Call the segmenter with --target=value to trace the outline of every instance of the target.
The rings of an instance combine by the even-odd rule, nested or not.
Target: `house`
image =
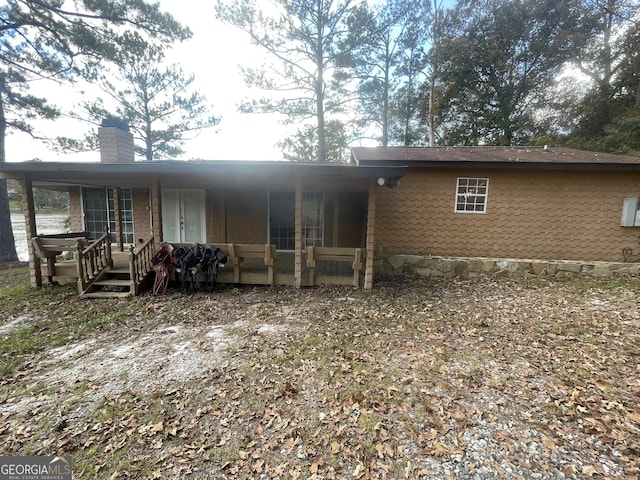
[[[0,164],[0,176],[21,180],[29,237],[37,237],[31,190],[33,186],[68,190],[70,197],[71,229],[98,239],[109,229],[109,249],[149,257],[161,241],[182,244],[204,243],[218,246],[229,254],[231,261],[218,278],[222,282],[303,285],[322,283],[348,283],[371,289],[376,271],[383,271],[386,261],[401,256],[440,256],[621,262],[635,259],[639,252],[636,214],[640,192],[640,158],[558,148],[500,147],[354,147],[350,164],[237,161],[173,161],[133,162],[133,139],[125,124],[105,122],[99,130],[102,161],[93,163],[31,162]],[[31,256],[32,284],[42,283],[40,260],[33,249]],[[148,258],[132,260],[142,272],[130,275],[144,277],[150,268]]]

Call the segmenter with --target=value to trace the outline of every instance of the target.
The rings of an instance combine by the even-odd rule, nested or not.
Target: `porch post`
[[[371,290],[373,286],[374,273],[375,229],[375,218],[376,200],[377,184],[375,179],[371,179],[369,187],[368,200],[367,225],[366,240],[366,258],[365,267],[364,290]]]
[[[340,209],[340,192],[335,192],[334,196],[333,215],[333,230],[332,247],[339,247],[338,243],[340,223],[339,221]]]
[[[113,194],[114,206],[114,214],[115,232],[111,232],[114,236],[118,250],[122,253],[124,251],[123,240],[123,236],[121,220],[120,197],[120,188],[114,186],[112,189]]]
[[[150,190],[152,214],[153,232],[154,240],[156,247],[163,240],[163,236],[161,220],[162,219],[161,200],[161,191],[157,176],[154,175]]]
[[[302,208],[303,198],[302,185],[299,176],[296,180],[295,189],[295,212],[294,216],[295,220],[295,267],[294,284],[296,288],[300,288],[302,285],[302,250],[303,246],[302,231]]]
[[[27,174],[21,179],[22,193],[22,207],[25,221],[29,259],[30,283],[32,287],[42,287],[42,281],[41,262],[39,257],[35,255],[35,251],[30,239],[37,236],[32,180]]]

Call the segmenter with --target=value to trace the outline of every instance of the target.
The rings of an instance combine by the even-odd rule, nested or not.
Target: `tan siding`
[[[628,247],[640,252],[637,229],[619,227],[623,198],[630,196],[640,196],[640,175],[627,173],[466,170],[422,170],[412,169],[395,189],[378,188],[376,244],[384,246],[383,253],[392,253],[556,259],[581,259],[615,261],[622,261],[622,249]],[[456,181],[458,176],[490,178],[487,214],[455,214],[454,209]]]
[[[132,189],[132,200],[134,212],[133,213],[135,242],[141,239],[144,241],[148,240],[153,235],[150,218],[149,199],[148,189]]]
[[[70,224],[70,228],[72,232],[80,232],[84,230],[84,225],[82,213],[81,192],[81,187],[69,187],[69,206]]]
[[[267,243],[268,194],[266,190],[252,190],[250,191],[229,191],[226,196],[227,226],[227,241],[230,243]]]
[[[206,192],[206,226],[207,242],[214,243],[227,243],[225,224],[225,192],[222,190],[211,190]]]

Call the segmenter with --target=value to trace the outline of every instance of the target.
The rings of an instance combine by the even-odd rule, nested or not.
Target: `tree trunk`
[[[317,69],[316,90],[316,109],[318,133],[318,161],[322,162],[326,162],[326,138],[324,100],[324,58],[323,31],[324,25],[322,20],[323,18],[322,4],[321,0],[317,0],[317,11],[318,25],[316,51],[316,65]]]
[[[18,261],[12,227],[10,213],[7,184],[6,179],[0,179],[0,262],[9,261]],[[5,147],[6,121],[2,93],[5,89],[1,87],[2,91],[0,91],[0,162],[6,162]]]

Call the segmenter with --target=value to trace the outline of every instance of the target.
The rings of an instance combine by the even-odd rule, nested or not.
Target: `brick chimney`
[[[115,163],[124,162],[135,162],[133,135],[129,130],[128,125],[120,120],[112,118],[108,118],[103,120],[98,130],[100,153],[101,162]]]

